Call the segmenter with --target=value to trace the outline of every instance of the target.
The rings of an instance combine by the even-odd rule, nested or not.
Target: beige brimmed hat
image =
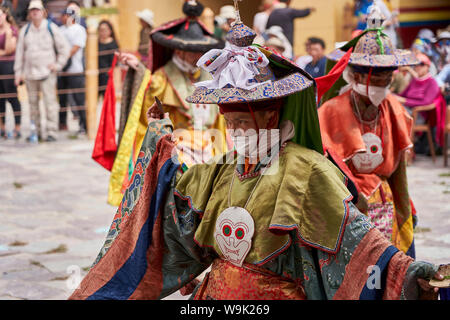
[[[45,9],[41,0],[32,0],[29,5],[28,10],[37,9],[41,10],[45,10]]]
[[[236,19],[237,17],[236,12],[234,6],[230,5],[226,5],[226,6],[221,7],[220,11],[219,16],[225,19]]]
[[[148,24],[153,28],[154,26],[154,12],[148,9],[144,9],[144,10],[137,12],[136,11],[136,16],[147,23]]]

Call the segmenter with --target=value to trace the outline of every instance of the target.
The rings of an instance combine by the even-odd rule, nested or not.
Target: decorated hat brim
[[[420,64],[420,62],[411,51],[398,49],[394,51],[394,54],[376,55],[372,55],[360,53],[352,53],[350,58],[349,65],[363,66],[368,67],[392,67],[411,66]],[[336,49],[326,57],[330,60],[335,61],[339,61],[345,54],[344,50]]]
[[[185,51],[200,52],[206,52],[212,49],[224,47],[224,44],[218,40],[212,37],[208,36],[203,37],[203,39],[195,40],[189,40],[183,39],[178,37],[165,34],[161,32],[157,32],[152,35],[152,40],[163,46],[167,48],[181,50]]]
[[[195,39],[180,38],[176,36],[177,31],[185,26],[189,18],[182,18],[165,23],[153,31],[151,35],[151,39],[158,44],[170,49],[177,49],[185,51],[202,52],[206,52],[212,49],[224,47],[224,42],[214,38],[206,28],[200,21],[190,21],[190,23],[194,23],[199,25],[203,32],[203,36]]]
[[[282,57],[278,56],[267,50],[260,49],[271,60],[270,67],[277,74],[277,69],[282,72],[288,70],[288,74],[277,80],[266,82],[250,90],[232,87],[226,87],[218,89],[208,89],[204,87],[198,87],[193,94],[186,99],[186,102],[198,104],[224,104],[247,103],[257,102],[282,98],[289,96],[315,85],[314,79],[307,73],[295,64]]]

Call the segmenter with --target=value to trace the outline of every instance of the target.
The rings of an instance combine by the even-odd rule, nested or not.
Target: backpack
[[[54,23],[49,19],[47,19],[47,28],[52,38],[53,42],[53,47],[55,54],[56,58],[58,55],[58,51],[56,45],[54,34],[52,29],[51,26]],[[68,70],[72,63],[72,59],[70,58],[69,58],[66,64],[63,68],[62,71],[64,72]],[[25,31],[24,38],[27,35],[31,26],[31,23],[28,23]]]
[[[52,22],[48,19],[47,20],[47,28],[51,36],[53,41],[53,46],[56,57],[58,54],[58,52],[56,46],[54,35],[53,31],[51,27]],[[28,23],[25,30],[24,38],[26,37],[28,33],[31,26],[31,23]]]

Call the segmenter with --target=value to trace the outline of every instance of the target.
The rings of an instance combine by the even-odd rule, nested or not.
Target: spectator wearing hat
[[[418,114],[417,124],[424,124],[430,120],[430,123],[433,128],[433,140],[439,145],[443,146],[443,128],[445,125],[445,114],[446,104],[438,84],[429,71],[431,63],[430,59],[424,54],[421,53],[416,56],[420,60],[420,64],[415,66],[413,70],[417,73],[417,77],[413,78],[407,88],[397,98],[405,107],[408,112],[412,115],[412,110],[416,107],[434,104],[436,107],[432,114],[429,112]],[[421,139],[416,143],[415,148],[416,153],[423,154],[427,154],[429,146],[424,134]]]
[[[225,41],[227,40],[225,39],[227,34],[231,29],[232,24],[236,19],[237,18],[234,6],[230,5],[226,5],[226,6],[221,7],[219,14],[216,18],[216,26],[214,34],[215,38]]]
[[[409,85],[397,98],[406,108],[411,115],[412,113],[412,108],[419,106],[423,106],[431,104],[436,98],[441,93],[437,82],[430,73],[431,60],[423,53],[420,53],[416,55],[420,62],[421,63],[417,65],[412,69],[416,72],[416,77],[413,77]],[[425,117],[420,117],[419,121],[423,123],[425,122]]]
[[[17,87],[25,80],[30,105],[32,128],[28,142],[37,142],[40,133],[41,138],[49,142],[55,141],[57,137],[59,106],[56,97],[56,92],[57,72],[62,70],[66,64],[70,53],[70,46],[62,33],[56,25],[45,19],[46,13],[42,1],[38,0],[31,0],[29,7],[29,15],[31,22],[23,27],[20,32],[16,52],[16,56],[14,68],[15,74],[15,83]],[[41,119],[39,109],[39,99],[40,93],[42,93],[47,116],[47,124],[46,128],[41,128]]]
[[[84,62],[84,48],[86,47],[87,35],[86,29],[78,23],[79,17],[76,11],[72,8],[67,7],[63,13],[62,18],[64,25],[60,27],[63,34],[71,47],[69,60],[63,70],[66,74],[60,77],[58,82],[58,86],[60,90],[74,89],[78,92],[69,93],[69,94],[64,93],[59,95],[61,110],[59,120],[59,126],[61,130],[67,130],[67,110],[69,97],[72,97],[75,104],[74,113],[79,121],[79,134],[85,134],[87,129],[86,118],[86,112],[84,108],[85,102],[85,93],[77,90],[85,89]]]
[[[274,47],[278,47],[278,49],[282,49],[282,51],[279,51],[283,56],[291,60],[293,59],[294,55],[292,46],[289,41],[284,34],[282,28],[279,26],[273,26],[268,29],[267,29],[265,34],[270,38],[268,39],[269,45],[268,45],[266,41],[266,46],[274,45],[274,40],[276,44],[281,42],[281,45],[277,45]]]
[[[67,8],[72,9],[74,10],[78,18],[77,22],[83,27],[86,29],[87,29],[86,19],[85,18],[81,16],[81,7],[78,1],[71,0],[73,1],[69,1],[67,5]]]
[[[435,47],[436,39],[435,35],[433,31],[425,28],[420,30],[412,47],[413,50],[416,54],[420,52],[426,55],[431,61],[430,69],[430,73],[435,77],[439,71],[438,70],[440,54]]]
[[[276,53],[280,55],[285,51],[285,47],[283,43],[279,38],[275,37],[271,37],[265,42],[265,46],[267,47]]]
[[[450,64],[450,31],[443,31],[438,34],[436,41],[435,46],[436,51],[439,53],[440,57],[438,65],[438,69],[440,73],[443,70],[446,65]]]
[[[154,14],[150,9],[146,9],[136,13],[136,15],[139,19],[141,25],[140,38],[139,42],[138,51],[141,57],[141,61],[147,66],[149,53],[150,37],[151,33],[154,27]]]

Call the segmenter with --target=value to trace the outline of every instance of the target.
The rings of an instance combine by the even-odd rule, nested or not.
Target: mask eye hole
[[[232,234],[232,230],[230,226],[229,225],[225,225],[223,228],[223,234],[227,237],[228,237]]]
[[[374,145],[370,147],[370,151],[374,154],[375,154],[377,153],[379,149],[378,146]]]
[[[245,234],[245,233],[244,229],[240,228],[236,230],[235,235],[237,239],[242,240],[244,238]]]

